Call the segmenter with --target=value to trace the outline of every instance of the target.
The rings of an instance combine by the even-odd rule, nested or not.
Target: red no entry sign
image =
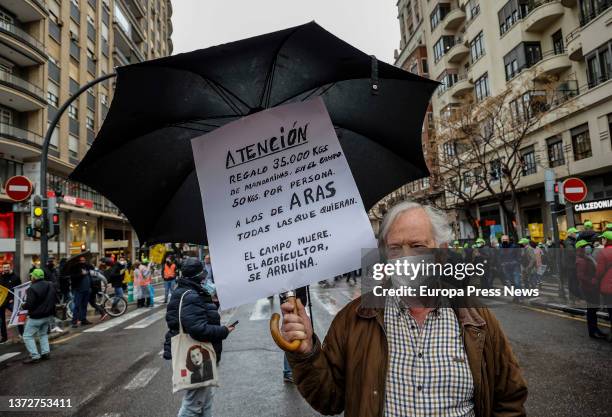
[[[33,187],[31,182],[27,177],[23,176],[13,176],[6,181],[5,187],[5,191],[9,198],[14,201],[19,202],[23,201],[30,197],[33,190]]]
[[[567,178],[563,183],[563,194],[566,200],[573,203],[578,203],[582,201],[586,198],[587,192],[587,186],[581,179],[577,178]]]

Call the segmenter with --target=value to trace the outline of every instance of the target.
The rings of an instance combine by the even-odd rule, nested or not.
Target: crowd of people
[[[558,297],[573,304],[582,299],[586,304],[586,316],[589,336],[598,339],[608,338],[612,342],[612,335],[606,335],[597,327],[597,312],[604,305],[612,322],[612,224],[607,224],[605,230],[598,232],[594,231],[592,222],[585,220],[582,230],[572,227],[566,231],[566,237],[556,248],[551,239],[538,243],[528,238],[521,238],[515,243],[513,239],[507,235],[503,235],[499,240],[493,239],[489,242],[482,238],[476,239],[474,243],[454,241],[451,246],[454,254],[459,260],[487,264],[487,272],[481,279],[480,288],[491,288],[496,277],[502,285],[531,289],[542,289],[543,280],[558,284]],[[520,302],[521,298],[516,297],[515,301]]]

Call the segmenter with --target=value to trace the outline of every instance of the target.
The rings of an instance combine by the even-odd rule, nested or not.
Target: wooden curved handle
[[[280,315],[277,313],[273,313],[270,319],[270,332],[274,341],[278,347],[287,352],[293,352],[300,348],[301,340],[295,340],[291,342],[286,341],[281,334],[279,326],[280,320]],[[297,307],[295,302],[295,298],[291,297],[290,296],[289,300],[293,299],[292,301],[294,305],[294,311],[297,315]]]

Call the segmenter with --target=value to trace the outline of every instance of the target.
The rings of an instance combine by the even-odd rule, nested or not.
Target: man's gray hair
[[[429,205],[425,205],[414,201],[407,200],[399,203],[392,207],[384,216],[379,233],[378,244],[380,248],[385,248],[385,240],[390,227],[400,214],[415,209],[423,209],[429,217],[432,227],[433,236],[437,246],[447,243],[452,239],[452,231],[446,216],[442,211]]]

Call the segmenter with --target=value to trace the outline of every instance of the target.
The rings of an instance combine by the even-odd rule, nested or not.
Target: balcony
[[[141,62],[145,60],[145,58],[131,38],[131,33],[126,31],[119,22],[115,21],[114,24],[115,44],[115,48],[121,49],[122,53],[126,56],[130,57],[134,56],[134,59],[130,59],[131,62]]]
[[[568,54],[570,60],[579,62],[583,60],[581,33],[582,28],[578,27],[568,34],[565,39],[566,47]]]
[[[457,29],[464,21],[465,23],[466,16],[465,12],[459,8],[455,8],[448,13],[444,18],[443,23],[442,21],[444,30],[448,30],[448,31]]]
[[[446,59],[449,63],[455,63],[455,64],[459,63],[468,56],[470,52],[468,47],[464,43],[462,37],[457,37],[455,40],[455,44],[447,51],[445,55]]]
[[[42,147],[43,139],[41,136],[33,132],[11,125],[3,123],[0,123],[0,137],[14,140],[39,147]]]
[[[138,18],[145,17],[146,15],[146,8],[143,4],[141,0],[125,0],[126,5],[134,15],[134,16]]]
[[[536,79],[545,79],[549,77],[557,75],[570,68],[571,68],[571,63],[567,52],[548,51],[543,54],[541,60],[536,63],[534,67]]]
[[[45,19],[48,15],[48,11],[43,0],[0,0],[0,6],[14,14],[19,21],[26,23]]]
[[[544,1],[535,2],[535,7],[525,17],[523,21],[523,27],[525,31],[539,33],[550,27],[551,24],[563,16],[565,10],[562,4],[557,0],[542,0]]]
[[[27,81],[5,71],[0,71],[0,104],[10,107],[18,111],[32,111],[44,108],[47,104],[43,90]]]
[[[0,55],[8,58],[16,64],[20,66],[27,66],[43,64],[48,60],[44,45],[31,35],[20,28],[10,23],[4,21],[0,21]]]
[[[113,66],[117,67],[122,66],[128,65],[131,63],[130,62],[129,58],[124,55],[119,49],[115,49],[113,52]]]
[[[472,91],[473,91],[473,83],[471,82],[466,74],[460,74],[456,83],[450,88],[451,94],[454,98],[459,98]]]

